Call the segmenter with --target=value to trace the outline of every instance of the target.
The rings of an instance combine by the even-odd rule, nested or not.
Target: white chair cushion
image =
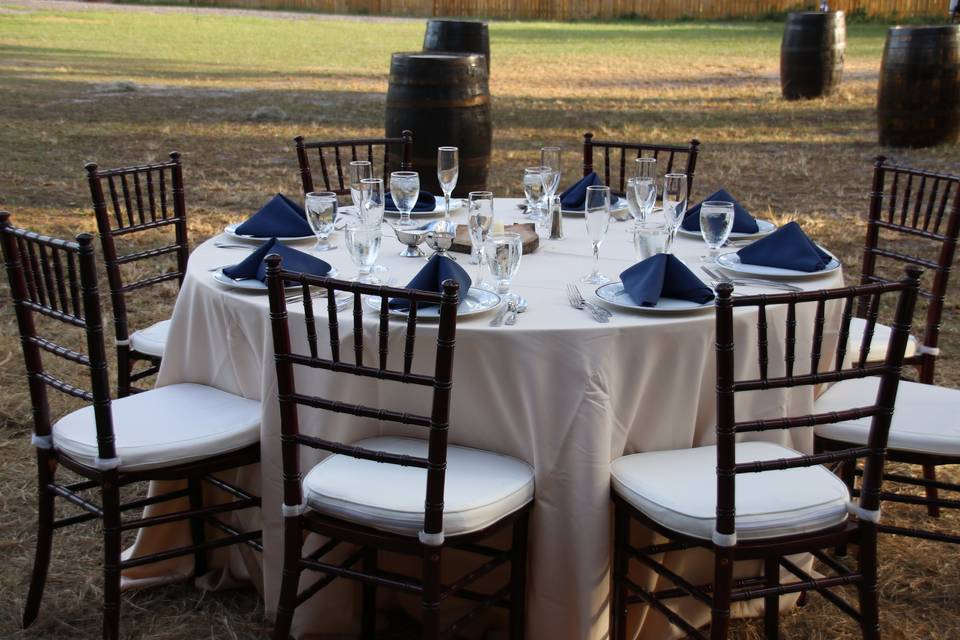
[[[942,387],[906,381],[900,381],[894,414],[888,439],[888,449],[901,451],[960,456],[960,391]],[[819,413],[870,405],[875,403],[880,380],[876,377],[848,380],[835,384],[815,402],[815,412]],[[858,445],[865,445],[868,440],[871,418],[863,419],[816,426],[816,434],[822,437]]]
[[[710,540],[715,529],[716,495],[716,446],[705,446],[689,449],[643,453],[625,456],[611,463],[612,485],[618,495],[649,518],[668,529],[691,537]],[[815,466],[757,473],[739,474],[736,479],[736,532],[739,541],[777,538],[816,531],[844,523],[848,513],[849,492],[844,484],[825,467]],[[741,442],[736,445],[736,462],[798,457],[802,455],[791,449],[767,442]]]
[[[874,326],[874,331],[867,357],[867,362],[881,362],[885,360],[888,343],[892,334],[892,330],[889,326],[878,323]],[[866,320],[861,318],[851,318],[850,328],[847,347],[848,358],[852,361],[859,357],[860,351],[866,328]],[[904,355],[905,359],[913,356],[917,353],[918,342],[916,338],[911,335],[908,340]]]
[[[259,441],[261,406],[259,402],[199,384],[176,384],[151,390],[115,400],[111,402],[117,454],[121,462],[120,471],[138,471],[185,463],[243,448]],[[83,464],[93,467],[98,454],[93,406],[88,406],[64,416],[53,427],[53,442],[56,449]]]
[[[147,328],[133,332],[130,337],[130,345],[133,350],[149,355],[160,357],[163,356],[167,340],[170,324],[170,320],[164,320],[154,324]]]
[[[357,459],[343,455],[331,455],[315,466],[302,481],[308,506],[322,513],[387,532],[416,536],[423,526],[427,470]],[[534,470],[525,462],[503,455],[476,449],[449,445],[445,481],[443,524],[446,537],[482,530],[521,508],[534,498]],[[353,443],[364,448],[423,457],[427,457],[427,440],[400,437],[377,437]]]

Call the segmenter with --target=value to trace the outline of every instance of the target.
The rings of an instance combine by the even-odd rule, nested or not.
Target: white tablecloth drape
[[[461,320],[458,325],[450,442],[507,454],[529,462],[536,471],[536,502],[532,517],[528,598],[528,637],[573,640],[607,637],[611,535],[609,462],[633,452],[692,447],[714,442],[715,412],[714,315],[710,312],[684,316],[653,316],[615,309],[611,323],[601,325],[568,304],[564,287],[589,271],[591,251],[582,219],[567,218],[563,241],[541,238],[539,251],[524,257],[512,289],[529,299],[529,309],[513,327],[489,327],[490,314]],[[263,526],[263,555],[237,549],[217,554],[214,564],[226,569],[206,576],[213,587],[251,579],[264,596],[269,616],[275,608],[281,568],[281,465],[276,386],[266,297],[225,288],[212,280],[209,268],[240,261],[244,251],[216,248],[211,240],[194,250],[173,318],[158,385],[195,381],[263,401],[261,468],[238,471],[231,479],[263,495],[262,521],[252,512],[241,518],[248,526]],[[426,390],[418,395],[381,383],[304,370],[298,373],[298,389],[348,401],[378,402],[391,408],[425,410]],[[340,581],[298,609],[294,631],[301,636],[354,631],[359,609],[353,586]],[[759,419],[811,411],[813,389],[753,393],[739,399],[739,415]],[[330,439],[354,440],[382,433],[396,433],[396,428],[318,412],[303,412],[302,429]],[[627,222],[613,222],[601,250],[601,271],[613,278],[635,261]],[[736,314],[737,374],[756,372],[755,316]],[[400,246],[387,227],[379,259],[399,285],[405,284],[424,261],[398,257]],[[186,558],[127,572],[126,585],[135,586],[188,576],[193,562]],[[186,527],[164,526],[143,533],[130,553],[137,554],[186,542]],[[708,581],[713,564],[696,552],[674,554],[670,566],[693,581]],[[633,618],[632,630],[639,638],[665,638],[672,633],[659,615]],[[769,309],[771,362],[782,360],[784,308]],[[813,308],[803,304],[798,311],[798,371],[804,368],[803,347],[811,342]],[[419,349],[415,366],[430,366],[435,327],[423,322],[418,328]],[[702,242],[680,237],[674,252],[694,267],[705,248]],[[809,452],[812,433],[768,433],[765,438]],[[346,278],[356,273],[337,233],[340,249],[323,255]],[[843,280],[839,271],[799,283],[810,289],[840,286]],[[514,199],[497,200],[497,218],[507,223],[520,218]],[[289,306],[294,340],[306,344],[300,304]],[[372,361],[375,354],[376,315],[364,321]],[[345,354],[351,350],[350,310],[341,313]],[[834,342],[839,310],[831,307],[825,349]],[[397,323],[390,349],[402,352],[402,325]],[[653,586],[654,575],[638,573],[636,579]],[[318,458],[305,451],[304,469]],[[458,254],[460,264],[474,272],[465,255]],[[321,348],[325,343],[324,323],[319,322]],[[589,296],[593,287],[579,286]]]

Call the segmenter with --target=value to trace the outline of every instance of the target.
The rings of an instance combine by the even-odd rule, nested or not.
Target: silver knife
[[[505,325],[512,326],[515,324],[518,316],[518,308],[516,302],[510,302],[508,306],[508,312],[504,322]]]
[[[489,325],[493,327],[497,327],[502,325],[504,321],[506,315],[509,310],[509,304],[505,302],[494,318],[490,321]]]

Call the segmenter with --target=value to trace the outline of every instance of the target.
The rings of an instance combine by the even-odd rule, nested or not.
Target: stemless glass
[[[372,163],[368,161],[358,160],[350,161],[349,170],[349,185],[351,198],[358,217],[362,220],[364,213],[361,207],[362,203],[361,182],[364,179],[372,178]]]
[[[450,197],[457,184],[459,169],[459,155],[458,148],[453,146],[443,146],[438,148],[437,173],[439,183],[443,192],[445,209],[444,219],[449,221],[450,213]]]
[[[413,171],[395,171],[390,174],[390,192],[396,206],[400,213],[400,218],[396,226],[402,228],[408,228],[416,225],[411,219],[411,211],[415,206],[419,196],[420,184],[418,173]]]
[[[635,160],[637,172],[635,186],[636,194],[636,198],[642,209],[642,220],[646,220],[652,211],[656,200],[657,192],[656,182],[657,160],[651,157],[642,157]]]
[[[357,281],[372,284],[379,284],[378,280],[371,275],[371,271],[379,253],[382,235],[381,223],[357,223],[346,226],[345,236],[348,252],[358,269]]]
[[[468,194],[468,226],[470,234],[472,247],[472,262],[478,265],[476,277],[472,286],[483,289],[492,290],[491,286],[484,281],[484,244],[494,221],[494,198],[492,192],[486,191],[475,191]]]
[[[634,226],[627,231],[632,233],[645,219],[645,214],[644,205],[639,199],[639,193],[637,186],[639,178],[635,177],[631,177],[626,180],[625,191],[624,195],[631,215],[634,220]]]
[[[522,242],[521,237],[518,233],[489,234],[484,246],[484,253],[492,275],[497,281],[497,293],[501,294],[507,300],[516,300],[518,295],[510,293],[511,280],[518,270],[522,254]]]
[[[592,272],[580,280],[589,284],[604,284],[611,280],[599,272],[599,248],[607,232],[610,222],[610,204],[611,196],[609,186],[588,186],[585,201],[585,221],[588,236],[592,244],[593,253]]]
[[[527,200],[527,205],[526,216],[535,222],[539,221],[543,216],[543,209],[542,204],[545,191],[545,185],[542,175],[544,171],[549,169],[545,167],[537,166],[535,167],[528,167],[524,169],[523,184],[524,193]]]
[[[561,168],[560,159],[561,149],[558,147],[543,147],[540,151],[540,164],[544,169],[541,174],[545,198],[545,202],[548,208],[557,189],[561,178]]]
[[[667,229],[664,223],[658,220],[647,220],[639,223],[634,231],[634,247],[637,260],[641,261],[663,252],[667,235]]]
[[[363,178],[360,183],[361,203],[359,208],[362,212],[362,217],[358,217],[359,223],[371,225],[381,225],[383,220],[385,208],[385,197],[383,180],[379,178]],[[388,268],[375,262],[370,270],[374,272],[387,272]]]
[[[664,217],[668,232],[667,241],[665,247],[665,252],[670,254],[677,231],[683,220],[687,206],[687,176],[683,173],[669,173],[664,177],[664,188],[662,201]]]
[[[337,215],[337,195],[332,192],[326,191],[324,192],[310,192],[305,195],[305,212],[308,223],[317,238],[317,242],[313,248],[314,251],[321,252],[327,251],[337,248],[329,243],[329,237],[333,233]]]
[[[734,219],[734,203],[719,201],[708,201],[701,204],[700,213],[700,224],[702,236],[709,249],[709,254],[701,257],[702,262],[708,264],[716,263],[720,248],[725,244],[732,230]]]

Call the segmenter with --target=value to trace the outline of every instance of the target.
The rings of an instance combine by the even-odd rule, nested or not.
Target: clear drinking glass
[[[665,225],[662,221],[646,220],[639,223],[634,230],[633,240],[637,260],[642,261],[660,253],[664,252],[665,244],[667,236],[667,229]]]
[[[317,242],[313,248],[314,251],[321,252],[327,251],[337,248],[329,243],[329,237],[333,233],[338,211],[336,194],[332,192],[310,192],[305,195],[305,211],[308,223],[317,238]]]
[[[418,173],[413,171],[395,171],[390,174],[390,192],[396,206],[400,213],[400,218],[396,226],[402,228],[407,228],[416,226],[410,215],[418,199],[420,190],[420,182]]]
[[[484,244],[484,254],[492,275],[497,281],[497,292],[509,300],[515,299],[519,296],[510,293],[511,280],[518,270],[522,255],[522,241],[520,235],[516,233],[490,234]]]
[[[543,216],[543,199],[545,192],[544,181],[542,177],[543,172],[550,169],[545,167],[538,166],[534,167],[528,167],[524,169],[523,184],[524,193],[527,200],[527,207],[526,216],[535,222],[539,221]]]
[[[359,209],[363,215],[358,217],[358,221],[363,224],[374,225],[381,225],[383,220],[385,208],[385,197],[383,180],[379,178],[363,178],[360,184],[361,203]],[[387,272],[388,268],[375,262],[370,270],[374,272]]]
[[[561,149],[558,147],[543,147],[540,151],[540,165],[545,169],[541,174],[545,198],[545,202],[548,206],[556,192],[561,178],[561,166],[560,161]]]
[[[687,206],[687,176],[683,173],[670,173],[665,176],[662,202],[664,217],[668,232],[667,241],[665,247],[665,252],[670,254],[677,230],[683,221]]]
[[[709,249],[709,254],[701,258],[702,262],[708,264],[716,263],[720,247],[725,244],[732,230],[734,219],[734,203],[719,201],[708,201],[701,204],[700,213],[700,224],[702,236]]]
[[[443,146],[438,148],[437,174],[439,183],[443,192],[445,208],[444,219],[448,220],[450,216],[450,197],[457,184],[459,168],[459,155],[458,148],[453,146]]]
[[[642,157],[635,160],[637,172],[635,186],[636,198],[642,209],[642,220],[646,220],[652,211],[656,200],[657,192],[656,182],[657,168],[657,162],[655,158],[649,157]]]
[[[631,231],[635,230],[638,225],[645,219],[645,212],[642,204],[639,200],[639,193],[636,187],[639,179],[636,177],[631,177],[626,180],[625,191],[624,195],[628,206],[629,211],[635,222]]]
[[[372,178],[372,163],[368,161],[356,160],[350,162],[349,169],[349,183],[350,193],[353,204],[358,216],[362,220],[363,212],[361,208],[362,201],[361,182],[364,179]]]
[[[382,234],[381,224],[361,223],[348,225],[345,230],[345,239],[348,251],[354,263],[358,268],[358,281],[373,284],[380,283],[371,274],[372,268],[376,261],[380,249]]]
[[[494,221],[494,198],[492,192],[486,191],[475,191],[468,194],[468,228],[470,233],[472,248],[471,262],[478,265],[476,277],[472,286],[488,290],[493,290],[484,280],[484,244]]]
[[[592,272],[580,281],[591,284],[604,284],[611,280],[599,272],[599,248],[604,239],[610,224],[610,204],[611,196],[609,186],[588,186],[585,201],[585,221],[588,236],[592,243],[593,255],[593,265]]]

